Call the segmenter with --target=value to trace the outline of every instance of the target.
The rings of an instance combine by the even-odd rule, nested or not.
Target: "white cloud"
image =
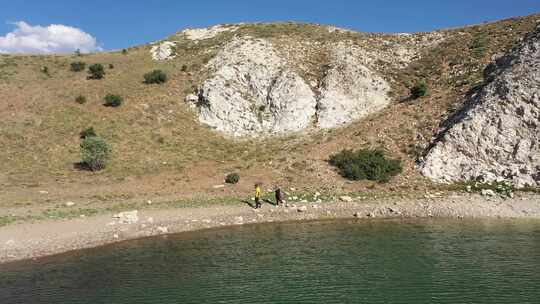
[[[77,28],[58,24],[52,24],[46,27],[29,25],[25,22],[21,21],[15,23],[16,29],[4,36],[0,36],[0,53],[17,53],[40,54],[63,53],[72,53],[78,49],[84,53],[102,50],[97,44],[96,39],[92,36]]]

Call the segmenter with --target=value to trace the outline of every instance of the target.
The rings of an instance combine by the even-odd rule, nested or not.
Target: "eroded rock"
[[[176,57],[175,51],[175,47],[176,43],[174,42],[168,41],[164,41],[152,47],[150,52],[153,60],[158,60],[156,61],[164,60],[168,60],[172,59]]]
[[[518,187],[529,185],[536,186],[540,185],[540,29],[536,29],[525,38],[521,45],[486,69],[485,76],[490,81],[475,95],[471,97],[463,111],[448,124],[448,128],[444,129],[425,158],[421,168],[423,174],[437,182],[454,182],[467,180],[494,181],[507,181]]]
[[[365,65],[367,54],[358,48],[347,44],[340,43],[331,50],[331,64],[322,83],[321,93],[318,99],[317,125],[322,128],[332,128],[352,122],[361,118],[369,114],[380,110],[391,102],[388,96],[389,88],[388,83]]]
[[[387,82],[366,66],[367,56],[360,48],[340,43],[330,49],[331,61],[322,81],[314,87],[297,73],[290,62],[281,57],[270,41],[248,37],[236,37],[221,50],[208,64],[206,68],[211,75],[201,86],[197,95],[187,95],[186,101],[198,110],[200,122],[208,125],[219,131],[235,136],[280,134],[304,130],[310,128],[333,128],[350,122],[381,109],[389,103]]]
[[[210,39],[215,37],[219,34],[225,32],[233,32],[240,28],[236,25],[216,25],[211,27],[207,28],[187,29],[181,32],[186,36],[187,39],[195,41]]]

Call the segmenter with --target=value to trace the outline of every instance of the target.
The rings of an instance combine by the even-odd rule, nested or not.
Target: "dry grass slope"
[[[194,43],[178,33],[169,38],[181,41],[177,46],[175,60],[156,62],[149,55],[150,45],[130,48],[126,54],[115,52],[75,56],[26,56],[0,55],[0,146],[0,205],[15,212],[24,206],[49,207],[66,200],[76,200],[84,203],[84,208],[108,208],[119,201],[140,201],[155,197],[174,201],[183,197],[246,196],[255,181],[262,181],[268,186],[278,183],[283,186],[292,185],[303,191],[401,193],[437,188],[422,178],[414,168],[415,161],[436,133],[439,123],[460,108],[464,95],[483,81],[482,70],[497,55],[503,53],[535,26],[539,14],[494,23],[412,36],[333,32],[319,25],[289,23],[241,25],[236,32],[224,32],[214,38]],[[183,101],[205,77],[201,69],[233,35],[239,34],[270,39],[285,56],[295,57],[295,43],[302,41],[315,46],[297,69],[304,76],[315,81],[324,73],[325,45],[345,41],[368,48],[382,56],[376,66],[392,83],[394,103],[383,111],[341,129],[290,135],[282,138],[237,140],[227,138],[198,123],[194,114]],[[395,158],[401,158],[404,163],[404,173],[387,184],[368,182],[346,183],[327,163],[328,156],[344,148],[382,148]],[[79,161],[79,132],[91,126],[112,145],[114,151],[110,164],[103,172],[78,171],[73,165]],[[406,68],[391,60],[398,45],[413,50],[418,43],[434,37],[445,37],[424,51]],[[84,61],[86,66],[101,62],[107,71],[103,80],[88,80],[86,72],[72,72],[69,65],[74,61]],[[427,80],[429,95],[414,101],[407,101],[408,88],[418,80]],[[162,85],[143,84],[143,74],[158,68],[167,73],[169,81]],[[213,185],[222,184],[226,173],[239,172],[242,177],[238,185],[214,190]],[[103,107],[103,97],[109,93],[121,95],[124,99],[122,106],[115,108]],[[80,94],[88,99],[83,105],[74,101]]]

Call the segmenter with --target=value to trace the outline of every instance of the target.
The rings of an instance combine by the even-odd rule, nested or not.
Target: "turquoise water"
[[[473,221],[419,220],[415,221],[338,221],[255,225],[203,231],[134,241],[31,261],[0,265],[0,303],[227,303],[540,303],[540,221]]]

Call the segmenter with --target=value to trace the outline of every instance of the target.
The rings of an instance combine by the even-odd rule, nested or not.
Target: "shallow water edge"
[[[103,215],[81,219],[18,224],[0,228],[0,263],[36,258],[76,250],[100,246],[127,240],[139,239],[153,236],[212,228],[261,223],[355,218],[360,219],[413,218],[453,218],[457,219],[480,218],[519,218],[540,219],[540,195],[528,195],[506,200],[495,198],[487,199],[480,196],[458,196],[434,199],[396,200],[361,202],[332,202],[317,204],[306,204],[288,208],[266,205],[260,210],[254,210],[245,205],[231,206],[219,206],[163,210],[143,210],[139,212],[139,222],[130,224],[122,224],[112,219],[111,215]]]

